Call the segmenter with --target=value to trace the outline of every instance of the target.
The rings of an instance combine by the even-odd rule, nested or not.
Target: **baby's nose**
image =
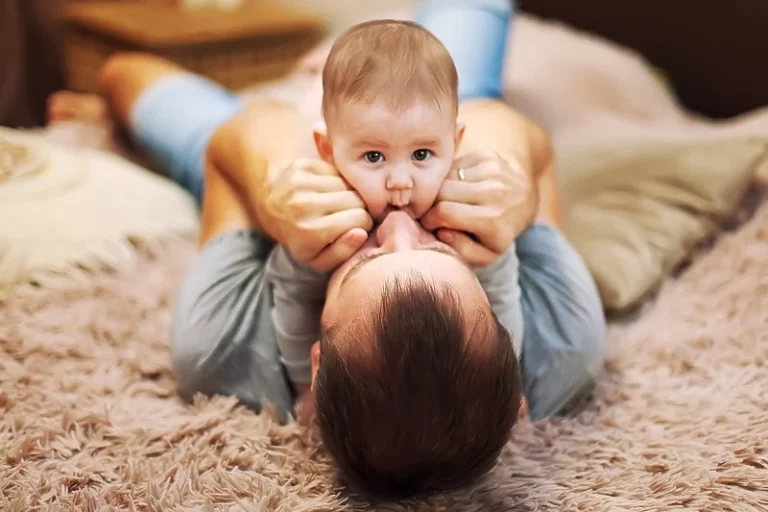
[[[402,190],[407,190],[413,188],[414,185],[411,173],[404,165],[398,165],[391,172],[386,181],[386,188],[391,191]]]

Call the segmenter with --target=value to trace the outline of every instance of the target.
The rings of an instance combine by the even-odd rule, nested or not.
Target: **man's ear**
[[[326,132],[316,128],[313,132],[313,137],[318,154],[322,160],[334,166],[332,146],[329,138]]]
[[[314,390],[314,387],[316,375],[320,362],[320,342],[316,341],[312,346],[310,351],[311,359],[311,389]]]
[[[455,143],[455,151],[459,152],[458,151],[460,147],[463,140],[466,125],[462,122],[458,122],[456,126]]]

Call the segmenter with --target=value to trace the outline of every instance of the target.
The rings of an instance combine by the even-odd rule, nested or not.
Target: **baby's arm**
[[[266,264],[266,282],[272,284],[274,301],[272,312],[272,317],[282,361],[287,371],[289,378],[298,393],[309,386],[311,379],[311,362],[310,352],[313,343],[319,339],[320,331],[320,320],[325,300],[328,280],[330,273],[320,272],[295,260],[284,246],[277,246]]]
[[[507,330],[512,338],[516,354],[520,359],[521,353],[524,328],[521,304],[521,290],[519,280],[519,262],[514,242],[507,251],[493,263],[486,267],[474,269],[476,276],[485,292],[493,311],[501,323]]]

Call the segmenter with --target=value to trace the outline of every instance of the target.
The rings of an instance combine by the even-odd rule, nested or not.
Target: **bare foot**
[[[49,124],[62,121],[77,121],[90,122],[102,124],[109,124],[109,114],[106,101],[101,97],[97,95],[76,93],[69,91],[60,91],[53,94],[48,98],[47,109],[47,120]]]

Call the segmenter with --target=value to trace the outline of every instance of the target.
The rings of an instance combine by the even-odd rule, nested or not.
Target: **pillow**
[[[558,153],[558,160],[566,235],[580,252],[596,281],[606,310],[619,312],[631,309],[656,288],[702,239],[712,234],[723,221],[736,210],[768,148],[767,142],[756,139],[732,139],[706,142],[618,143],[562,149]]]
[[[84,271],[104,268],[117,269],[133,262],[135,258],[134,244],[178,237],[191,237],[199,230],[197,206],[190,195],[172,182],[116,155],[95,150],[62,145],[22,131],[0,128],[0,267],[0,300],[13,292],[17,285],[26,282],[44,284],[75,277]]]

